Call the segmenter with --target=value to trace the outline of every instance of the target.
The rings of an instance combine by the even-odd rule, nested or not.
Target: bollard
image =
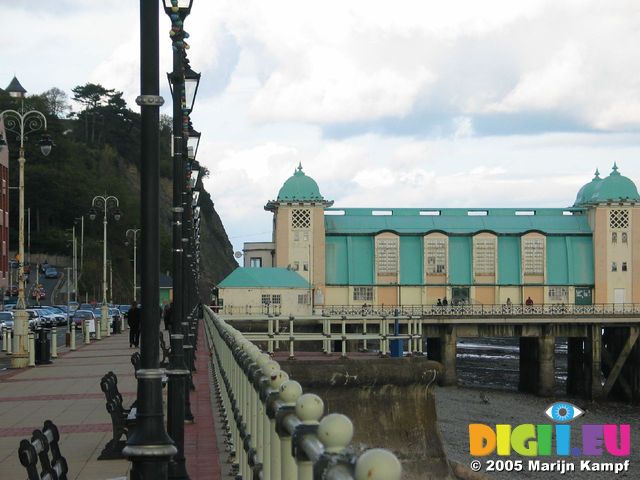
[[[71,330],[70,343],[70,351],[75,351],[76,349],[75,327],[75,323],[72,323],[71,325],[70,332]]]
[[[13,351],[13,332],[12,330],[8,330],[7,335],[7,345],[6,343],[7,351],[6,349],[7,355],[12,355]]]
[[[95,339],[97,340],[101,340],[102,336],[100,335],[102,334],[101,329],[101,321],[100,319],[96,319],[95,322]]]
[[[52,327],[51,332],[51,357],[55,359],[58,355],[57,354],[57,331],[56,327]]]
[[[91,320],[87,319],[84,324],[84,344],[86,345],[90,344],[90,333],[89,331],[90,321]]]
[[[31,367],[35,367],[35,339],[34,332],[29,332],[28,337],[29,357],[29,361],[28,366]]]
[[[2,351],[5,352],[7,351],[7,342],[8,334],[7,336],[8,329],[3,326],[2,329]]]
[[[387,450],[383,449],[372,449],[363,453],[357,460],[355,470],[355,476],[356,480],[400,480],[402,475],[402,469],[399,461],[394,454]]]

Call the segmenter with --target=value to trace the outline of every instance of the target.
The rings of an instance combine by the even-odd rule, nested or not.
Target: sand
[[[437,387],[435,392],[438,418],[447,453],[450,459],[468,466],[473,459],[469,454],[468,424],[473,423],[482,423],[493,426],[497,424],[550,424],[554,423],[544,413],[550,405],[556,401],[567,401],[584,410],[585,414],[571,422],[573,437],[577,436],[579,443],[581,437],[579,433],[583,424],[631,424],[631,457],[615,457],[606,454],[601,457],[522,457],[514,453],[509,457],[490,456],[479,459],[483,464],[482,472],[489,478],[509,480],[516,479],[617,479],[621,478],[640,479],[640,407],[612,402],[603,402],[599,403],[562,397],[556,398],[542,398],[515,392],[456,387]],[[616,474],[609,472],[580,471],[580,460],[591,460],[595,462],[622,462],[628,458],[630,462],[629,470]],[[554,462],[561,458],[575,465],[577,471],[564,473],[554,472],[528,471],[529,459],[545,462]],[[488,459],[523,460],[523,470],[519,472],[496,472],[490,473],[485,471]],[[572,448],[577,445],[572,440]]]

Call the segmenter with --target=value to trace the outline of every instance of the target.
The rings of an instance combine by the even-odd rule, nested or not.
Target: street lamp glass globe
[[[196,158],[201,135],[201,133],[194,130],[191,124],[189,126],[189,130],[187,143],[188,153],[188,157],[193,160]]]
[[[187,67],[184,78],[185,86],[185,98],[187,107],[190,113],[192,111],[194,106],[200,80],[201,74],[194,71],[189,67]]]
[[[113,214],[115,220],[118,221],[119,221],[121,217],[121,213],[119,209],[116,209]]]
[[[47,157],[50,153],[54,144],[51,138],[48,134],[44,133],[41,138],[39,142],[40,147],[42,155]]]
[[[93,207],[89,212],[89,217],[92,221],[96,219],[97,213],[95,209]]]

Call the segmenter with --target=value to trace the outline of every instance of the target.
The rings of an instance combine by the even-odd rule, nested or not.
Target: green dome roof
[[[320,193],[317,183],[310,177],[305,175],[300,164],[294,173],[294,175],[287,179],[279,191],[277,198],[277,201],[322,201],[324,199]]]
[[[633,181],[619,173],[615,162],[611,174],[596,185],[590,198],[584,198],[584,203],[598,203],[614,201],[625,201],[640,202],[640,195]]]
[[[577,195],[576,199],[574,203],[574,207],[580,206],[587,203],[592,196],[599,183],[603,181],[601,180],[599,172],[596,168],[596,171],[594,177],[590,182],[582,187],[579,191]]]

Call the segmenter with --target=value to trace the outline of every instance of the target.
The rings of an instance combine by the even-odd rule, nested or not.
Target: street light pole
[[[15,77],[6,90],[11,96],[22,99],[20,111],[10,109],[0,112],[0,117],[4,123],[6,131],[15,133],[20,143],[19,152],[19,210],[18,235],[19,245],[17,278],[18,290],[18,296],[14,316],[14,337],[13,354],[11,358],[11,368],[22,368],[28,365],[27,341],[28,329],[28,315],[26,311],[24,263],[25,238],[24,231],[25,216],[24,193],[25,188],[24,181],[24,168],[25,162],[24,141],[30,133],[40,130],[44,130],[40,144],[42,153],[45,157],[50,153],[53,143],[47,133],[47,120],[43,113],[36,110],[24,111],[24,95],[26,91]],[[4,147],[8,142],[0,135],[0,148]]]
[[[159,340],[160,324],[159,311],[159,193],[159,107],[165,102],[159,94],[159,12],[157,0],[140,0],[141,94],[135,101],[141,108],[141,160],[140,165],[141,219],[141,253],[142,260],[141,277],[142,283],[141,298],[143,306],[141,313],[141,367],[136,374],[138,382],[136,427],[128,439],[123,454],[132,461],[131,480],[167,480],[169,459],[178,452],[171,438],[167,435],[164,423],[162,383],[164,372],[159,366]]]
[[[102,336],[110,336],[108,316],[107,291],[107,236],[108,214],[110,206],[113,210],[114,219],[119,220],[121,215],[119,209],[119,201],[117,197],[109,195],[110,196],[95,196],[92,201],[92,208],[90,212],[90,216],[91,220],[95,220],[97,211],[104,210],[103,221],[103,273],[102,292],[101,321],[100,328]]]
[[[137,301],[137,235],[142,230],[134,228],[135,229],[128,229],[125,234],[125,235],[128,240],[130,232],[133,237],[133,294],[132,299]]]

